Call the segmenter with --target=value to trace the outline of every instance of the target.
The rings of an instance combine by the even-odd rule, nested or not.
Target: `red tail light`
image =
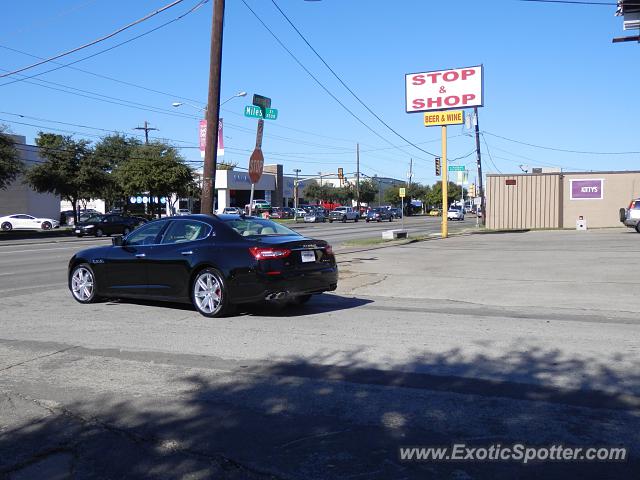
[[[283,248],[272,248],[254,247],[250,247],[249,250],[256,260],[263,260],[285,258],[291,254],[291,250]]]
[[[333,254],[332,246],[328,244],[324,247],[325,249],[326,254],[330,255],[334,255]]]

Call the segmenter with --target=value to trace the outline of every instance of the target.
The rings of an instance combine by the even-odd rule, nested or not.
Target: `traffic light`
[[[475,198],[476,196],[476,191],[475,184],[471,184],[468,188],[468,196],[471,197]]]
[[[439,157],[435,157],[435,174],[436,176],[440,176],[441,174],[441,158]]]
[[[343,169],[341,166],[339,169],[338,167],[338,177],[339,179],[343,179],[344,178]]]

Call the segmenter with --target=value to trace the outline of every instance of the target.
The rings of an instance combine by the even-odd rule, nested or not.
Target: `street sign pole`
[[[441,158],[442,164],[442,213],[441,238],[447,238],[448,234],[448,220],[447,216],[448,206],[448,178],[447,155],[447,125],[442,125],[442,154]]]
[[[404,197],[401,197],[401,212],[402,226],[402,230],[404,230]]]
[[[256,144],[255,148],[250,158],[249,167],[249,174],[251,181],[251,189],[249,207],[251,216],[253,213],[253,205],[255,185],[260,179],[264,164],[264,157],[261,149],[263,136],[264,124],[264,120],[259,118],[257,127]]]

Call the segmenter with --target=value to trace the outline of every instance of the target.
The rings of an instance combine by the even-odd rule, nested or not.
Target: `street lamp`
[[[183,105],[187,105],[192,107],[198,110],[207,112],[206,111],[208,106],[202,107],[198,106],[194,104],[187,102],[177,102],[177,101],[172,103],[173,108],[174,107],[179,107]],[[225,104],[231,100],[238,97],[244,97],[248,94],[247,93],[246,91],[239,91],[239,92],[227,99],[220,103],[220,107],[221,106]]]

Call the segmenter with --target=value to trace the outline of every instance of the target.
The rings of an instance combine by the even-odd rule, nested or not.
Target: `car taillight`
[[[325,253],[329,255],[333,255],[333,253],[332,246],[328,244],[323,248],[325,249]]]
[[[256,260],[264,260],[282,258],[286,258],[291,254],[291,250],[282,248],[272,248],[254,247],[250,247],[249,250]]]

